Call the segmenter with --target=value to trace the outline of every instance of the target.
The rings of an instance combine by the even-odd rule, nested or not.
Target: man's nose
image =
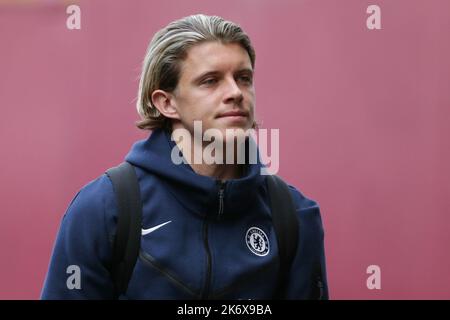
[[[236,104],[241,102],[243,98],[243,94],[241,89],[236,82],[234,78],[226,81],[227,88],[226,89],[226,95],[225,99],[227,103],[231,100],[234,100]]]

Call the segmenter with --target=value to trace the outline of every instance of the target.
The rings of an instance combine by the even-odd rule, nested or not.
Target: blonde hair
[[[252,68],[254,68],[255,62],[255,51],[247,34],[242,30],[240,26],[232,22],[217,16],[209,16],[200,14],[185,17],[181,19],[172,22],[155,34],[149,45],[144,59],[141,73],[136,107],[141,119],[135,123],[139,129],[152,130],[158,128],[171,128],[170,120],[162,115],[153,104],[151,98],[152,91],[159,89],[168,92],[173,92],[177,86],[180,75],[180,62],[186,58],[188,49],[197,44],[208,41],[218,41],[222,43],[238,43],[248,52],[251,62]]]

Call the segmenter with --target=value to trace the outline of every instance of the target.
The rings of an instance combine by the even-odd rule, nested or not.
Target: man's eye
[[[205,79],[202,83],[203,84],[212,85],[210,84],[214,84],[218,81],[214,78],[207,78],[209,79]]]
[[[241,81],[243,81],[247,83],[251,83],[252,82],[252,78],[248,76],[242,76],[240,77]]]

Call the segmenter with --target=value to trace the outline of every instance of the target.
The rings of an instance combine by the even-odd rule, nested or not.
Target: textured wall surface
[[[138,117],[134,107],[140,67],[148,43],[155,32],[172,20],[195,13],[218,15],[239,23],[250,36],[256,49],[256,75],[257,115],[264,128],[280,129],[280,175],[320,204],[324,221],[330,295],[332,299],[450,299],[450,231],[450,90],[450,2],[445,0],[347,1],[230,0],[226,1],[114,1],[0,1],[0,12],[0,299],[38,299],[58,226],[71,199],[81,187],[121,161],[134,141],[147,136],[133,126]],[[68,4],[76,3],[81,10],[81,29],[69,30],[66,26]],[[381,271],[381,290],[367,288],[367,267],[378,265]],[[371,5],[379,5],[381,29],[368,29],[367,21],[372,15],[365,10]]]

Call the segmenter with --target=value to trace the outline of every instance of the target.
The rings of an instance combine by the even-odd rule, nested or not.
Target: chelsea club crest
[[[264,231],[256,227],[252,227],[248,229],[248,230],[245,238],[247,246],[250,250],[250,251],[256,255],[261,256],[266,256],[269,252],[270,248],[268,238]]]

